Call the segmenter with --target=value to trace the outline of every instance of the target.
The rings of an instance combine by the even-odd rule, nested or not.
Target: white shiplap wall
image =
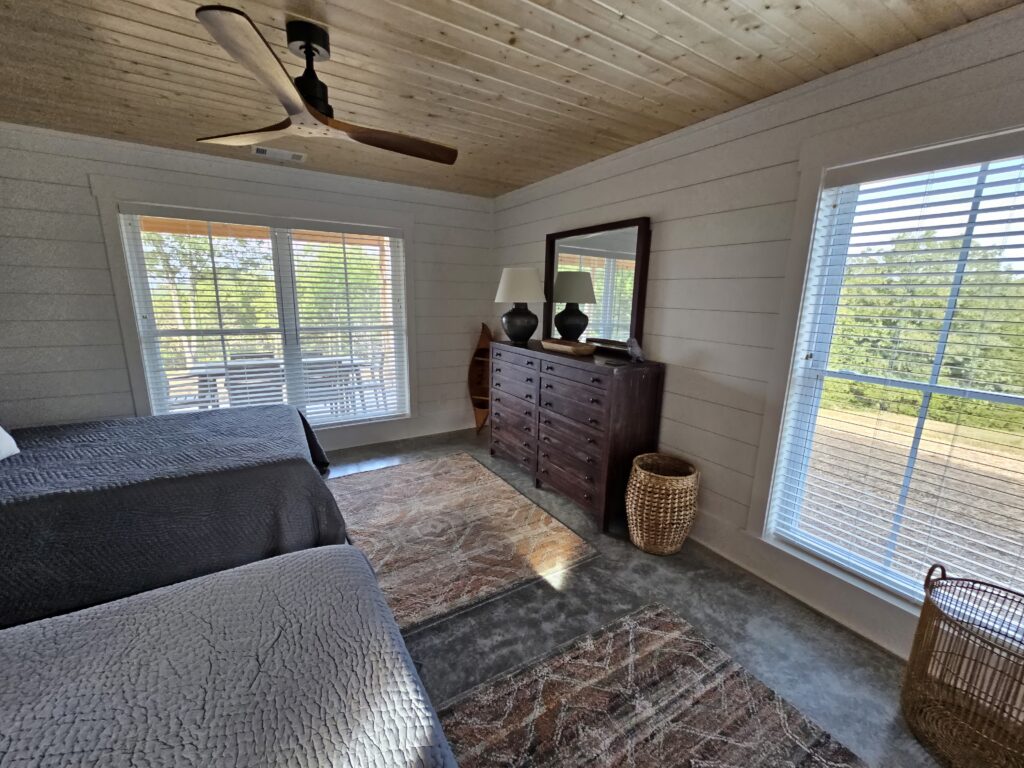
[[[416,418],[386,424],[331,431],[324,441],[332,447],[460,428],[473,423],[465,389],[466,366],[482,321],[494,322],[496,308],[491,300],[500,270],[492,257],[492,201],[476,197],[315,173],[307,170],[215,158],[0,123],[0,425],[14,427],[128,415],[134,410],[111,277],[98,207],[90,187],[90,176],[114,177],[300,199],[306,197],[341,207],[393,211],[413,222],[414,241],[409,244],[409,277],[415,315],[413,319]]]
[[[938,119],[949,140],[964,135],[957,99],[972,99],[971,109],[997,110],[1008,103],[1024,104],[1022,40],[1024,36],[1024,10],[1018,7],[984,20],[498,198],[495,206],[496,250],[502,265],[542,265],[545,233],[640,216],[652,216],[653,235],[644,345],[652,358],[668,363],[660,447],[695,460],[703,474],[696,538],[900,654],[906,651],[915,618],[905,607],[876,594],[854,592],[840,575],[829,575],[759,539],[764,510],[756,485],[769,470],[777,432],[761,429],[781,403],[785,373],[778,360],[790,356],[795,295],[789,288],[801,281],[805,253],[794,263],[792,233],[811,222],[796,215],[801,150],[805,143],[834,131],[893,116],[898,130],[900,112],[948,103]]]

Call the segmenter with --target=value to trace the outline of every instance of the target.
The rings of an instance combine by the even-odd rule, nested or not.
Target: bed
[[[67,766],[326,766],[373,768],[458,768],[441,727],[366,558],[354,547],[343,544],[288,554],[64,615],[0,631],[0,765]]]
[[[22,452],[0,464],[0,628],[78,609],[287,552],[346,541],[344,521],[320,474],[327,471],[327,459],[311,429],[294,406],[270,405],[17,430],[13,434]]]

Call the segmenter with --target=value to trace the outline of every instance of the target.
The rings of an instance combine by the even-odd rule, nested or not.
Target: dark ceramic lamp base
[[[538,317],[529,310],[526,303],[518,302],[501,317],[501,324],[509,340],[516,344],[526,345],[538,326]]]
[[[569,302],[563,310],[555,315],[554,324],[561,337],[566,340],[577,341],[586,329],[589,321],[588,316],[579,309],[578,302]]]

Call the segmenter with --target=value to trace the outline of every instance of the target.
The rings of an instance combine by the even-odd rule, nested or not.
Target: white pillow
[[[0,460],[2,460],[19,453],[20,451],[12,436],[0,426]]]

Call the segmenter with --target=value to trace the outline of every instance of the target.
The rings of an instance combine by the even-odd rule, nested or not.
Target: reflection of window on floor
[[[331,424],[408,415],[406,340],[402,237],[372,229],[326,232],[122,214],[121,221],[149,392],[154,414],[286,402],[300,407],[312,424]]]
[[[821,198],[771,497],[769,528],[777,536],[907,596],[918,597],[928,565],[941,561],[955,572],[1024,589],[1024,324],[1024,157],[825,189]]]

